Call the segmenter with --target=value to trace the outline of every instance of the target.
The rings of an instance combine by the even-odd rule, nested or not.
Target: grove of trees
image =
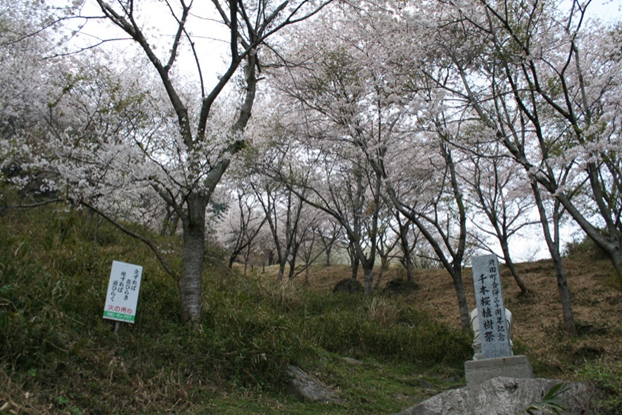
[[[365,294],[374,294],[390,261],[404,266],[406,278],[413,281],[413,268],[432,265],[445,268],[453,282],[463,329],[469,329],[469,310],[462,273],[472,255],[487,251],[496,253],[508,265],[522,293],[531,289],[512,266],[516,235],[529,234],[545,244],[554,263],[565,329],[576,332],[569,289],[563,262],[562,226],[579,227],[609,258],[622,279],[622,170],[620,129],[622,125],[622,20],[600,21],[592,1],[480,0],[405,2],[401,0],[337,1],[213,0],[208,8],[191,0],[130,0],[75,2],[66,7],[40,2],[0,0],[0,165],[6,186],[16,186],[24,197],[23,206],[60,201],[91,210],[148,245],[179,286],[183,322],[200,323],[203,264],[208,236],[222,247],[228,263],[278,265],[278,281],[293,280],[314,262],[330,264],[337,252],[347,252],[354,279],[361,268]],[[181,239],[181,267],[173,266],[152,235],[159,233]],[[229,50],[221,74],[213,71],[217,57],[209,55],[203,39],[220,35]]]

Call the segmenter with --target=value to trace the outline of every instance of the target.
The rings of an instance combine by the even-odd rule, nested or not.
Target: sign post
[[[113,261],[105,305],[104,309],[103,318],[120,322],[134,323],[142,274],[142,267],[140,266],[117,261]]]

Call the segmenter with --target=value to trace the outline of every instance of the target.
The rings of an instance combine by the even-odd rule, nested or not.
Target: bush
[[[585,235],[582,240],[574,240],[566,244],[562,255],[568,258],[575,259],[604,260],[608,259],[607,255],[600,247],[596,245],[592,239]]]

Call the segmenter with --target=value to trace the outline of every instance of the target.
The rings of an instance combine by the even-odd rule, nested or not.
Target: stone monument
[[[472,266],[480,334],[482,360],[465,361],[465,374],[467,382],[467,386],[480,383],[498,376],[503,376],[513,378],[533,378],[533,372],[530,364],[525,356],[512,356],[510,330],[506,316],[506,310],[504,304],[498,262],[496,255],[486,255],[472,258]]]

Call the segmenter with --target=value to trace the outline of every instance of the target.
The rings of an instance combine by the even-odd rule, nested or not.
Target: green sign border
[[[135,321],[135,316],[133,315],[109,311],[105,311],[103,315],[103,317],[108,319],[126,322],[134,323]]]

